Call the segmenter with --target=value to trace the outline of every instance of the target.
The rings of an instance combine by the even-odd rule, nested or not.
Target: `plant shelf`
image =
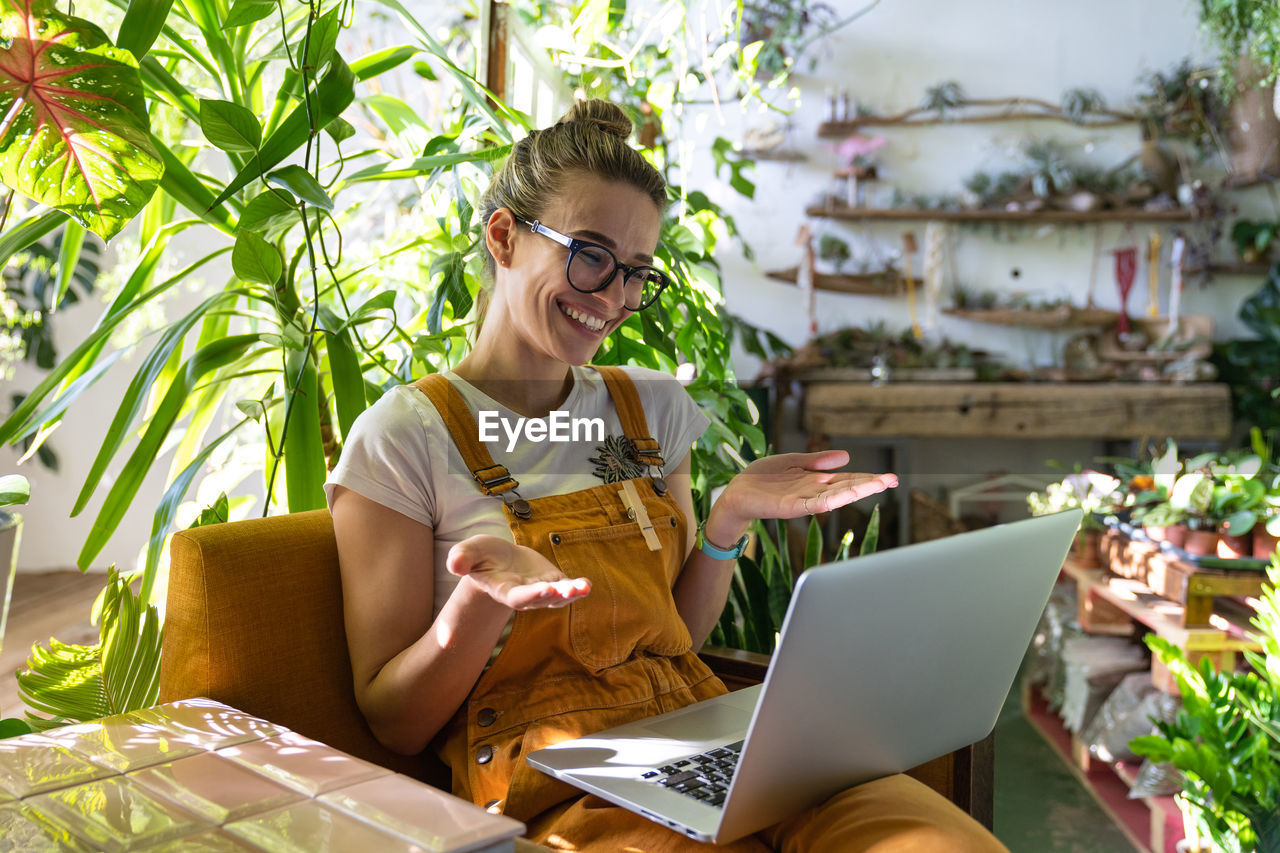
[[[1025,211],[1013,211],[997,209],[961,210],[933,210],[849,207],[843,205],[830,207],[818,205],[807,207],[805,212],[808,217],[850,220],[981,222],[1041,224],[1083,224],[1113,222],[1129,222],[1180,223],[1191,222],[1196,218],[1193,211],[1182,208],[1152,211],[1139,209],[1127,210],[1103,210],[1087,212],[1057,210]]]
[[[814,273],[813,280],[815,289],[820,290],[865,295],[896,295],[902,288],[903,279],[897,271],[887,270],[876,273],[852,274]],[[798,284],[798,267],[793,267],[785,270],[766,272],[767,278],[792,284]],[[916,286],[920,286],[921,280],[917,278],[912,281]]]
[[[1117,312],[1095,308],[1080,308],[1068,305],[1063,305],[1050,309],[969,309],[953,308],[941,309],[944,314],[972,321],[1006,326],[1053,329],[1071,327],[1106,326],[1114,324],[1119,316]]]

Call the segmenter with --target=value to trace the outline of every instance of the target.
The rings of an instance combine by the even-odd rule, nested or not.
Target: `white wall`
[[[1149,70],[1167,71],[1184,56],[1205,57],[1192,3],[1140,0],[1117,4],[1093,0],[1073,4],[884,0],[864,17],[809,50],[792,79],[802,94],[791,134],[791,146],[809,156],[804,163],[759,162],[751,177],[757,183],[756,201],[748,201],[722,187],[719,196],[758,255],[755,267],[727,244],[721,252],[729,309],[799,344],[805,339],[806,319],[797,308],[797,289],[765,279],[762,271],[795,266],[799,253],[792,240],[805,212],[831,185],[834,140],[818,140],[816,127],[825,117],[825,89],[837,85],[882,115],[917,106],[927,88],[947,80],[958,81],[970,97],[1028,96],[1058,103],[1064,89],[1096,88],[1114,108],[1134,105],[1140,75]],[[865,135],[883,134],[889,141],[878,157],[885,182],[910,193],[957,194],[970,174],[1020,168],[1019,148],[1025,140],[1051,138],[1061,141],[1077,162],[1112,167],[1138,150],[1139,126],[1089,129],[1052,121],[1011,121],[991,124],[866,128]],[[1085,299],[1093,248],[1093,225],[1039,229],[984,225],[955,229],[958,280],[974,290],[1024,291],[1033,297]],[[1064,340],[1051,334],[995,327],[942,316],[937,332],[955,341],[997,349],[1016,363],[1047,364]],[[1248,334],[1235,316],[1239,301],[1259,285],[1255,280],[1221,277],[1209,285],[1187,284],[1182,312],[1211,314],[1218,339]],[[900,329],[909,322],[905,299],[817,293],[819,332],[881,319]],[[815,218],[814,233],[835,232],[857,245],[870,240],[889,250],[900,248],[902,231],[913,230],[922,246],[925,223],[849,223]],[[705,132],[736,138],[757,115],[725,110],[724,124],[709,116]],[[1103,256],[1094,297],[1103,308],[1119,305],[1108,253]],[[1235,192],[1230,198],[1244,213],[1277,214],[1262,189]],[[1150,226],[1139,223],[1130,238],[1120,224],[1103,227],[1104,250],[1135,240],[1144,250]],[[1128,305],[1132,314],[1146,310],[1146,266],[1142,266]],[[743,376],[755,375],[754,361],[740,354],[737,363]],[[842,0],[831,4],[847,15],[861,4]],[[1162,270],[1161,305],[1167,300],[1169,270]],[[1166,263],[1170,230],[1163,229]],[[809,73],[807,59],[817,57],[817,66]],[[709,161],[699,161],[697,168],[710,170]],[[1214,173],[1212,162],[1197,171]]]

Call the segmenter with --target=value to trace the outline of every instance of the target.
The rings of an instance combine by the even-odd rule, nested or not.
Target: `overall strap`
[[[661,469],[664,464],[659,444],[650,434],[645,416],[634,384],[627,372],[616,366],[591,365],[605,381],[625,433],[635,448],[638,462],[646,466],[655,466]]]
[[[445,376],[431,373],[412,384],[427,396],[440,414],[467,467],[486,495],[497,496],[514,489],[519,485],[504,466],[495,463],[484,444],[479,441],[478,426],[461,395]]]

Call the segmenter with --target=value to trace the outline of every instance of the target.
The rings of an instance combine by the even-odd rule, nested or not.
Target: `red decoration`
[[[1125,334],[1131,330],[1127,313],[1127,299],[1136,277],[1137,261],[1137,247],[1130,247],[1123,249],[1115,250],[1115,275],[1117,286],[1120,296],[1120,313],[1117,328],[1118,333]]]

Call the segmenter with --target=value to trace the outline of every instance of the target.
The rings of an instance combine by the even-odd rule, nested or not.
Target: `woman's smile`
[[[611,322],[596,313],[582,307],[557,302],[560,313],[570,320],[578,328],[594,337],[601,337]]]

